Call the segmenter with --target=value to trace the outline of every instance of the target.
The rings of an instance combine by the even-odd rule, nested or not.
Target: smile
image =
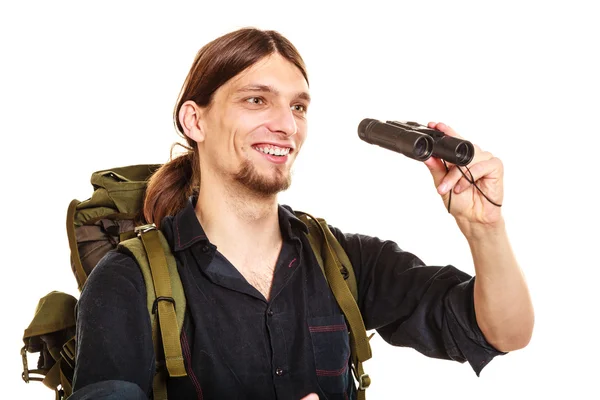
[[[254,149],[265,154],[269,155],[282,157],[288,155],[292,149],[288,147],[282,147],[271,145],[257,145],[252,147],[254,148]]]

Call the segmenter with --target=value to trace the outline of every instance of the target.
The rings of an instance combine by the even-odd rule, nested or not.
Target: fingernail
[[[443,183],[438,186],[438,191],[440,194],[444,194],[447,190],[447,184],[445,183]]]
[[[455,193],[459,193],[461,189],[461,186],[458,184],[457,184],[454,189]]]

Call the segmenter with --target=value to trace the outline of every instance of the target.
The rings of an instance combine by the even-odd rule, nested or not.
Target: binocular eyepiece
[[[471,142],[447,135],[440,131],[432,129],[415,122],[386,121],[385,123],[374,119],[366,118],[361,121],[358,127],[358,136],[364,141],[402,154],[410,158],[420,161],[424,161],[433,156],[444,160],[450,163],[461,166],[469,164],[474,156],[474,147]]]

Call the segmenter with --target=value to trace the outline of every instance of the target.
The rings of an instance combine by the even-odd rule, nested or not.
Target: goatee
[[[240,169],[234,176],[234,180],[258,195],[269,197],[286,190],[291,186],[291,174],[286,174],[282,169],[276,168],[272,177],[266,177],[259,174],[253,164],[249,160],[245,160]]]

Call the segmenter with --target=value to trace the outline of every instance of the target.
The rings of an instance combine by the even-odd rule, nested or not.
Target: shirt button
[[[275,372],[277,376],[281,376],[285,373],[284,372],[281,368],[277,368]]]
[[[204,253],[208,253],[210,249],[208,245],[204,245],[202,248],[202,250]]]
[[[271,309],[269,309],[267,313],[269,317],[270,316],[273,316],[274,314],[273,310]]]

